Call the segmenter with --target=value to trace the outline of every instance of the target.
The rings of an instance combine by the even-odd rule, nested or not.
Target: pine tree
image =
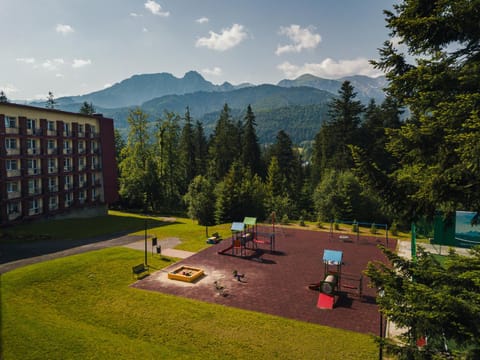
[[[252,109],[250,105],[248,105],[246,114],[244,118],[243,130],[242,153],[242,158],[244,167],[249,168],[253,174],[261,174],[262,172],[261,157],[260,148],[257,137],[255,127],[256,127],[255,116]]]
[[[201,175],[205,175],[207,170],[208,147],[208,143],[204,131],[203,126],[201,122],[197,120],[194,129],[194,141],[195,163],[196,173]]]
[[[180,162],[179,166],[181,167],[183,172],[184,183],[181,190],[182,193],[185,192],[187,187],[197,174],[195,147],[194,131],[190,114],[189,108],[187,107],[184,118],[185,122],[181,132],[179,145],[180,153]]]
[[[4,90],[0,91],[0,103],[7,103],[9,102],[7,97],[4,91],[2,91]]]
[[[57,103],[52,92],[50,90],[47,97],[46,106],[45,104],[46,108],[50,109],[54,109],[55,108]]]
[[[96,112],[96,110],[94,106],[91,102],[89,104],[86,100],[82,105],[79,111],[81,114],[92,115]]]

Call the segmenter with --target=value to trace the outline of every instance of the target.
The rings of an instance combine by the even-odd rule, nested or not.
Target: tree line
[[[248,214],[265,220],[274,211],[279,219],[308,219],[316,221],[347,220],[391,221],[396,216],[375,190],[355,175],[351,147],[357,148],[376,160],[379,167],[387,172],[395,167],[395,160],[386,151],[387,136],[386,129],[398,129],[401,125],[399,105],[390,97],[378,106],[373,100],[365,107],[356,98],[356,93],[349,81],[344,81],[337,97],[330,102],[327,119],[317,119],[322,124],[309,151],[293,143],[288,133],[279,129],[273,144],[259,144],[256,119],[252,106],[248,106],[241,118],[234,119],[227,103],[221,111],[211,136],[207,139],[201,121],[192,119],[188,107],[183,115],[167,112],[161,117],[153,121],[139,108],[130,111],[128,118],[129,132],[125,142],[117,132],[116,136],[121,206],[148,211],[186,211],[201,224],[223,223],[241,219]]]

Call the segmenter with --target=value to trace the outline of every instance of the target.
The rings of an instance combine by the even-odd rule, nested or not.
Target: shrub
[[[281,219],[281,224],[284,225],[288,225],[290,221],[288,216],[286,213]]]
[[[299,225],[303,227],[307,226],[305,224],[304,218],[302,217],[300,217],[299,221]]]
[[[390,228],[390,232],[391,236],[398,236],[398,229],[397,222],[395,221],[393,221],[391,226]]]
[[[377,234],[377,228],[374,222],[371,226],[370,231],[372,234]]]
[[[340,228],[339,223],[335,222],[334,225],[334,229],[336,230],[340,230]]]
[[[352,225],[352,232],[357,233],[358,231],[358,223],[356,221],[355,219]]]

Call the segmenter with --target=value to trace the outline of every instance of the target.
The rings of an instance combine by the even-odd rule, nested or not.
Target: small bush
[[[334,229],[336,230],[340,230],[340,226],[339,223],[335,222],[334,225]]]
[[[300,217],[299,221],[299,225],[303,227],[307,226],[305,224],[304,218],[302,217]]]
[[[358,231],[358,224],[355,220],[352,225],[352,232],[357,233]]]
[[[390,232],[391,236],[398,236],[398,228],[396,220],[395,222],[394,220],[390,228]]]
[[[371,226],[370,231],[372,234],[377,234],[378,231],[376,226],[374,222]]]
[[[290,222],[289,218],[287,214],[285,214],[281,219],[281,224],[284,225],[288,225]]]

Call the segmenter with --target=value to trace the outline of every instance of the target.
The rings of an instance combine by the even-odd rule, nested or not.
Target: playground
[[[328,232],[311,231],[279,227],[274,229],[274,240],[268,235],[266,244],[261,243],[251,247],[234,249],[235,240],[241,239],[242,233],[239,237],[232,232],[232,239],[226,239],[163,270],[155,272],[132,285],[137,288],[169,294],[299,320],[362,333],[378,334],[379,324],[379,313],[375,302],[376,290],[368,287],[368,279],[360,277],[369,261],[386,261],[377,244],[387,245],[384,237],[362,235],[361,241],[346,241]],[[333,309],[321,309],[317,306],[321,292],[310,288],[312,284],[319,284],[326,278],[324,260],[325,250],[342,252],[341,285],[336,288]],[[202,276],[193,281],[177,281],[168,278],[168,274],[181,266],[203,270]],[[255,231],[261,234],[271,234],[273,228],[265,226],[256,226]],[[388,248],[395,248],[397,242],[391,238],[388,242]]]

